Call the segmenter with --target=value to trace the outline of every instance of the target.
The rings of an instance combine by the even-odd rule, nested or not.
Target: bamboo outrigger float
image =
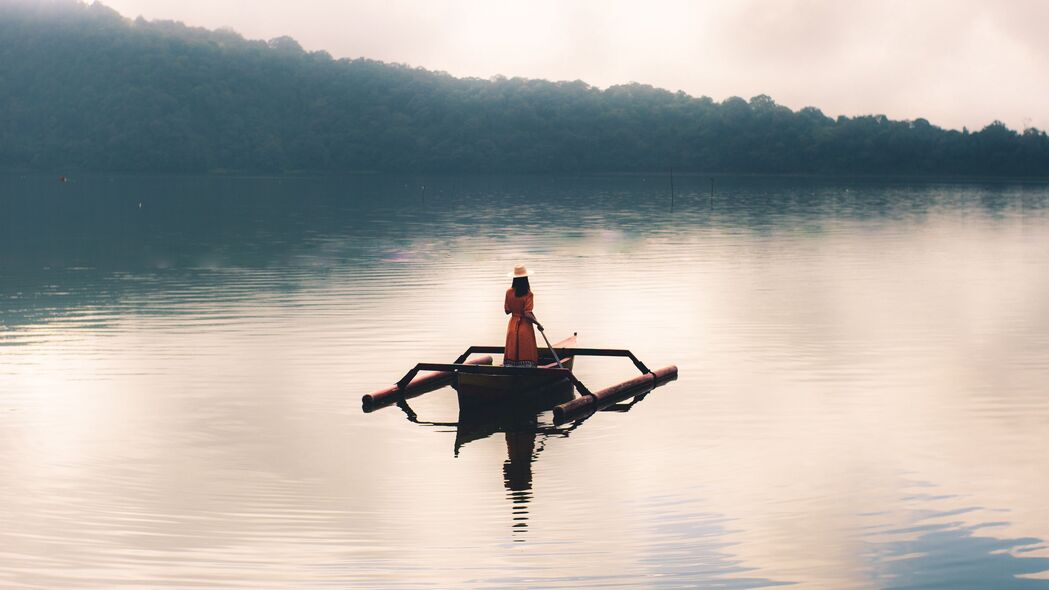
[[[452,363],[419,363],[405,374],[395,385],[362,397],[364,412],[370,412],[451,384],[457,390],[460,408],[486,405],[544,394],[571,385],[580,396],[553,407],[555,421],[559,423],[587,415],[624,399],[645,395],[654,388],[677,378],[678,368],[672,365],[652,371],[630,351],[625,349],[578,348],[575,335],[554,345],[549,352],[541,351],[538,368],[495,366],[490,355],[504,353],[503,346],[471,346]],[[572,372],[575,356],[626,357],[642,372],[640,376],[594,392],[581,382]],[[486,355],[470,360],[470,356],[475,354]],[[431,372],[420,377],[422,370]]]

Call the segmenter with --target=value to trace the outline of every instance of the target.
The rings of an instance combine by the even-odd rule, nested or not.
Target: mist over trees
[[[918,174],[1049,176],[1049,138],[1037,128],[1018,133],[997,122],[975,132],[940,129],[925,120],[895,121],[880,115],[830,118],[811,106],[795,112],[762,95],[746,100],[736,97],[719,102],[633,83],[599,90],[582,82],[554,82],[516,78],[458,79],[444,73],[362,59],[336,60],[324,52],[307,52],[287,36],[266,42],[247,40],[229,30],[212,31],[167,21],[129,20],[101,4],[86,5],[73,0],[24,0],[0,3],[0,169],[199,172],[231,170],[272,171],[613,172],[690,171],[728,173]]]

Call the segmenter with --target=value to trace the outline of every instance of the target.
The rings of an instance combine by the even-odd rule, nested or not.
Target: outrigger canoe
[[[561,361],[560,367],[548,351],[541,351],[540,366],[534,368],[494,366],[491,354],[504,354],[503,346],[471,346],[452,363],[418,363],[394,385],[361,397],[365,413],[396,403],[407,411],[406,400],[451,384],[457,389],[460,408],[480,407],[516,400],[527,402],[550,399],[551,392],[562,392],[553,409],[555,421],[563,421],[596,411],[628,397],[642,396],[656,387],[677,378],[678,368],[672,365],[652,371],[628,349],[578,348],[574,346],[576,339],[575,335],[553,347]],[[594,392],[587,388],[573,373],[574,359],[580,356],[623,357],[629,359],[642,375]],[[573,398],[572,388],[581,395]],[[470,359],[475,354],[486,355]]]

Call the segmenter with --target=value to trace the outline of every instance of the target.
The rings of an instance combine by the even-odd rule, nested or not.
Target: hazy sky
[[[981,127],[998,118],[1017,130],[1029,125],[1049,130],[1049,0],[648,0],[629,2],[602,0],[445,0],[104,0],[126,16],[176,20],[210,28],[229,26],[250,39],[292,35],[308,50],[326,50],[336,57],[366,57],[445,71],[458,76],[490,77],[497,74],[563,80],[581,79],[599,87],[634,81],[721,100],[734,94],[745,98],[764,93],[792,109],[815,105],[831,116],[877,113],[907,120],[922,116],[943,127]]]

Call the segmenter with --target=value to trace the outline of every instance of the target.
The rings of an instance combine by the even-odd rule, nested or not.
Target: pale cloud
[[[458,76],[490,77],[496,75],[582,80],[601,87],[634,81],[719,99],[765,93],[789,107],[818,106],[830,115],[884,114],[901,119],[924,117],[941,126],[978,128],[998,118],[1017,128],[1030,125],[1049,129],[1049,38],[1043,27],[1049,20],[1049,2],[1038,0],[744,0],[718,1],[662,0],[641,2],[532,0],[527,2],[480,0],[439,1],[365,0],[346,2],[331,0],[110,0],[106,3],[127,16],[181,20],[188,24],[213,28],[229,26],[250,38],[295,37],[309,50],[325,50],[337,57],[366,57],[445,71]]]

